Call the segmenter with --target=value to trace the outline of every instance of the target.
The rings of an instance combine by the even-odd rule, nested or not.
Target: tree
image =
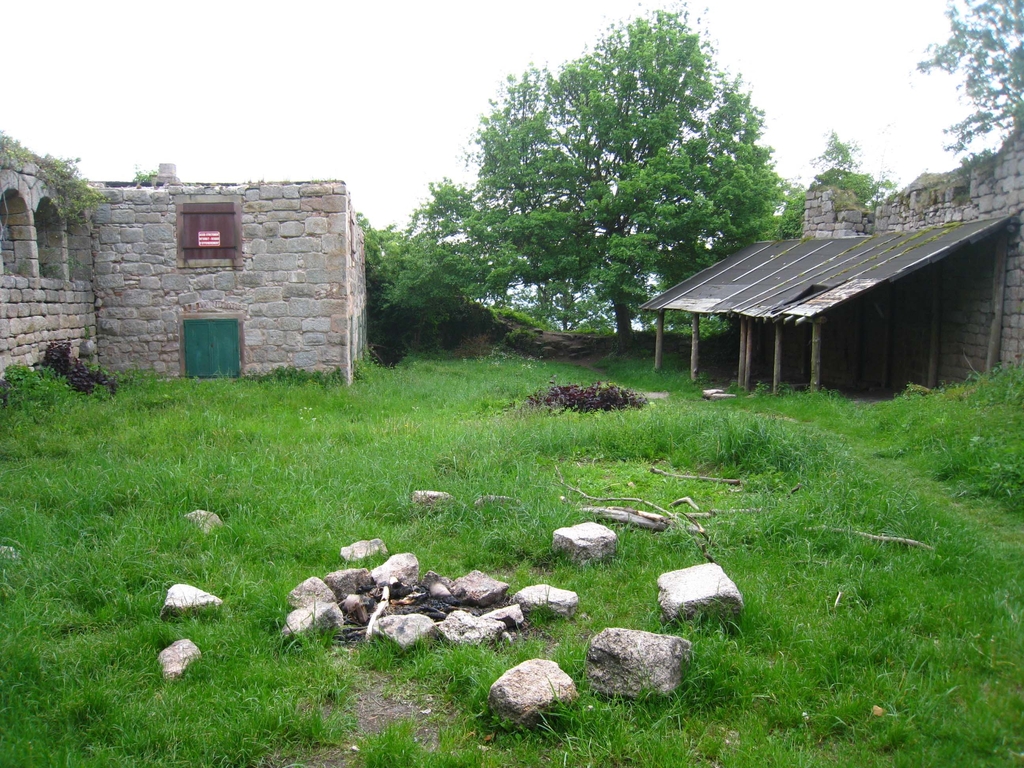
[[[475,229],[468,233],[494,263],[489,289],[520,283],[540,290],[554,283],[582,297],[589,290],[613,311],[621,350],[630,343],[633,314],[655,285],[677,281],[754,239],[770,220],[781,195],[780,180],[771,165],[771,150],[759,144],[764,121],[739,82],[716,69],[709,46],[687,27],[685,14],[657,10],[650,16],[612,27],[588,54],[563,66],[557,74],[535,69],[509,81],[476,135],[478,170]]]
[[[881,202],[885,195],[895,190],[896,186],[883,172],[878,178],[861,171],[860,157],[861,151],[859,144],[855,142],[843,142],[833,129],[827,136],[826,148],[821,155],[813,160],[812,165],[820,171],[815,177],[813,184],[831,187],[849,192],[853,197],[853,203],[863,208],[872,209]]]
[[[946,12],[951,28],[950,38],[946,43],[929,47],[930,57],[917,65],[920,71],[929,72],[935,69],[964,76],[963,91],[976,109],[973,113],[947,130],[955,140],[948,148],[958,152],[966,150],[976,139],[997,131],[1003,140],[1012,132],[1024,126],[1024,0],[950,0]],[[966,13],[961,13],[961,5],[966,8]]]
[[[475,252],[464,233],[467,218],[472,210],[471,191],[447,180],[430,186],[430,199],[413,214],[412,224],[405,232],[392,226],[380,230],[374,229],[364,217],[358,219],[364,232],[365,244],[369,339],[379,357],[393,363],[408,350],[453,346],[465,336],[490,332],[493,321],[490,312],[473,301],[483,297],[481,270]]]

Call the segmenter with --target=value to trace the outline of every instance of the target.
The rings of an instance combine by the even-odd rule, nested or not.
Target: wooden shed
[[[701,314],[739,317],[738,384],[748,390],[754,377],[770,378],[775,392],[782,382],[853,389],[901,389],[911,382],[934,387],[939,381],[963,380],[971,371],[990,370],[1000,359],[1008,236],[1019,226],[1014,217],[955,223],[908,232],[891,232],[861,237],[760,242],[750,245],[645,303],[641,309],[658,312],[656,367],[660,367],[665,310],[692,312],[691,378],[699,371],[699,328]]]

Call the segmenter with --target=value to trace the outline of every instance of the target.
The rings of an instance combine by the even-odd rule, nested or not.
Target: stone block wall
[[[873,227],[874,219],[873,214],[863,211],[844,200],[843,194],[832,188],[812,186],[806,193],[804,224],[804,237],[823,239],[858,236],[869,233]]]
[[[95,338],[97,330],[93,303],[94,297],[91,285],[88,281],[2,275],[0,279],[0,375],[9,364],[32,365],[40,360],[47,344],[56,341],[72,341],[76,351],[86,338]]]
[[[90,281],[91,237],[87,227],[66,228],[54,216],[48,192],[33,163],[0,169],[0,317],[0,376],[8,365],[33,365],[40,360],[49,342],[70,341],[78,354],[85,359],[90,356],[97,330],[93,288]]]
[[[102,187],[107,202],[95,211],[94,283],[97,305],[99,362],[113,369],[150,368],[163,375],[182,375],[181,323],[184,317],[233,317],[242,323],[244,372],[264,372],[284,365],[308,370],[341,369],[351,378],[353,365],[365,346],[365,277],[361,234],[345,183],[289,184],[249,184],[233,186],[189,186],[173,183],[157,188]],[[178,255],[176,216],[179,205],[196,201],[240,201],[242,213],[241,259],[229,266],[183,266]]]
[[[1020,215],[1024,212],[1024,134],[1013,135],[993,157],[977,165],[970,173],[924,174],[906,189],[878,207],[871,218],[856,210],[845,210],[834,190],[817,188],[808,190],[804,221],[804,237],[840,237],[896,231],[915,231],[924,227]],[[992,295],[992,248],[985,250],[971,249],[965,257],[950,264],[943,278],[943,313],[940,377],[947,380],[964,378],[986,356],[980,351],[987,343],[988,329],[993,316]],[[1024,361],[1024,241],[1019,223],[1009,235],[999,361],[1007,365]]]

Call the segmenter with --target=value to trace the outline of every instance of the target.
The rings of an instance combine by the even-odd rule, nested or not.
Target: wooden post
[[[864,307],[865,299],[862,297],[856,300],[854,307],[855,318],[854,331],[855,336],[854,340],[853,383],[854,387],[860,386],[863,379],[864,365],[863,361],[864,351]]]
[[[992,370],[1000,362],[1001,352],[1001,339],[1006,281],[1006,265],[1008,238],[1004,232],[998,239],[996,245],[994,268],[992,301],[993,305],[993,315],[989,331],[989,336],[986,360],[986,371]]]
[[[772,390],[773,394],[778,394],[781,381],[782,361],[782,343],[783,323],[782,319],[775,322],[775,337],[773,367],[773,383]]]
[[[655,361],[654,366],[655,370],[658,371],[662,370],[663,358],[664,330],[664,325],[665,309],[660,309],[657,316],[656,331]]]
[[[748,318],[740,316],[740,333],[739,358],[737,384],[741,388],[743,385],[745,374],[746,348],[748,329]]]
[[[941,314],[941,262],[932,267],[931,286],[931,315],[928,372],[926,386],[930,388],[937,387],[938,381],[940,346]]]
[[[820,390],[822,381],[821,358],[821,337],[823,320],[819,319],[814,319],[812,327],[811,356],[810,387],[811,391],[816,392]]]
[[[751,372],[755,333],[754,334],[755,322],[754,318],[748,318],[747,325],[746,343],[744,369],[744,375],[742,387],[745,391],[750,391]]]
[[[891,283],[888,283],[885,295],[886,300],[884,333],[883,344],[883,362],[881,387],[886,390],[890,385],[892,364],[891,361],[893,341],[893,330],[894,326],[893,319],[894,308],[893,297],[893,288]]]
[[[691,349],[690,374],[692,382],[697,380],[699,369],[699,341],[700,315],[695,312],[692,316]]]

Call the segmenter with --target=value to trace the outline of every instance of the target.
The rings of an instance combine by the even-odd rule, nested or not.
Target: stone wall
[[[9,364],[32,365],[40,360],[47,344],[56,341],[70,341],[81,357],[90,357],[94,344],[86,340],[96,337],[97,329],[91,274],[91,237],[87,227],[66,228],[55,215],[46,186],[39,178],[36,167],[30,163],[0,170],[0,282],[0,375]]]
[[[94,212],[97,236],[93,277],[97,303],[99,361],[112,369],[147,368],[171,377],[184,373],[181,337],[183,319],[229,317],[242,323],[244,372],[264,372],[283,365],[310,370],[341,369],[349,378],[365,344],[365,283],[362,238],[344,182],[305,184],[249,184],[233,186],[186,186],[173,182],[160,188],[101,187],[108,201]],[[175,213],[184,202],[213,202],[222,200],[241,203],[241,254],[236,264],[213,266],[184,266],[179,255]]]
[[[804,237],[838,237],[899,231],[913,231],[929,226],[1021,215],[1024,210],[1024,133],[1010,138],[998,153],[967,172],[922,175],[906,189],[878,207],[870,218],[837,196],[836,190],[813,188],[808,191],[804,222]],[[994,257],[991,245],[986,249],[971,249],[962,259],[949,258],[943,272],[940,376],[946,380],[961,379],[984,361],[989,327],[993,317],[992,290]],[[1024,243],[1018,223],[1009,234],[1000,351],[1000,363],[1020,363],[1024,357]]]
[[[872,231],[874,215],[864,211],[854,205],[852,199],[841,191],[826,187],[811,186],[807,191],[806,195],[804,221],[804,237],[826,239],[864,235]]]

